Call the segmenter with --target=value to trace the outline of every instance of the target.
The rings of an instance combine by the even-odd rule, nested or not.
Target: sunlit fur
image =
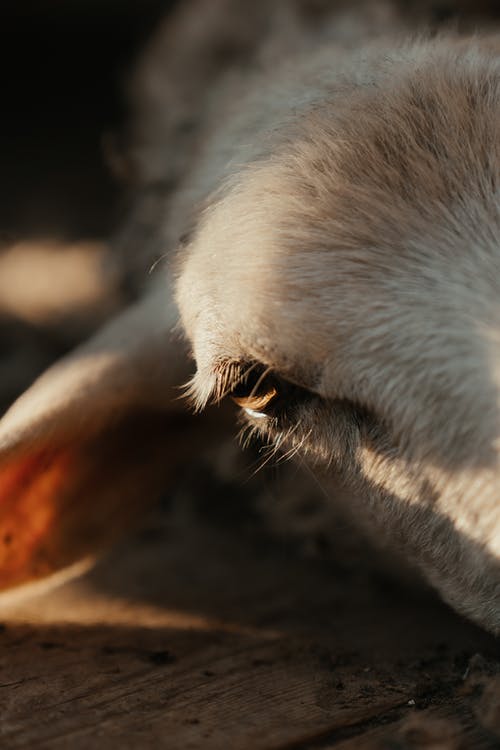
[[[270,446],[267,456],[300,454],[326,476],[339,471],[352,487],[348,505],[376,541],[400,549],[454,607],[496,633],[500,629],[500,42],[495,36],[407,36],[398,19],[386,17],[363,25],[342,44],[339,24],[299,44],[300,29],[281,56],[262,57],[260,69],[229,76],[207,99],[206,120],[186,174],[163,216],[163,250],[179,242],[177,296],[183,325],[196,361],[196,372],[188,391],[197,408],[224,396],[253,362],[303,389],[308,398],[292,403],[281,419],[259,419],[249,425]],[[146,170],[160,164],[161,133],[156,129],[143,160]]]

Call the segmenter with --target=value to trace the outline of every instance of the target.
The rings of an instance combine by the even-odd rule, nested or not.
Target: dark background
[[[125,83],[128,73],[145,41],[157,22],[174,2],[166,0],[24,0],[20,2],[2,2],[0,12],[1,85],[0,126],[0,242],[9,243],[21,237],[55,235],[69,239],[107,236],[119,220],[119,188],[105,164],[104,154],[106,139],[119,132],[126,115]]]
[[[123,296],[120,279],[111,276],[103,254],[130,208],[124,184],[110,168],[110,144],[119,142],[127,117],[126,82],[140,52],[159,20],[175,3],[171,0],[0,0],[0,263],[15,249],[19,271],[12,280],[1,266],[2,281],[19,301],[14,310],[5,300],[5,291],[0,291],[0,414],[54,361],[89,336],[127,301]],[[71,288],[78,292],[89,255],[96,246],[103,261],[95,269],[96,294],[85,308],[71,303]],[[57,260],[76,243],[78,254],[71,269]],[[34,314],[30,308],[33,302],[44,309]],[[50,306],[57,306],[57,314],[50,313]],[[52,256],[52,265],[47,263],[47,253]]]

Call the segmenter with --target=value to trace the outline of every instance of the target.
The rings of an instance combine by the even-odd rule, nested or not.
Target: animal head
[[[497,588],[500,547],[500,517],[497,510],[500,479],[500,60],[492,45],[443,38],[369,56],[333,84],[327,75],[310,102],[252,159],[233,174],[207,204],[182,260],[177,293],[184,327],[192,344],[198,370],[189,389],[197,407],[231,393],[253,428],[285,450],[304,454],[329,472],[336,466],[367,492],[362,512],[371,515],[375,529],[398,538],[450,601],[498,629],[500,618]],[[456,565],[462,565],[460,586],[456,581]]]

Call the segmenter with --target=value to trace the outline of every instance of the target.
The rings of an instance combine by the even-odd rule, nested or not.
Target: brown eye
[[[279,394],[278,382],[274,376],[261,368],[251,368],[233,390],[230,395],[234,402],[243,409],[251,416],[255,418],[263,418],[267,416],[270,409],[277,401]]]

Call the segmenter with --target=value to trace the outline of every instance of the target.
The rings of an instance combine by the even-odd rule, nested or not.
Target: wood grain
[[[155,511],[144,527],[86,576],[49,593],[4,608],[0,644],[0,747],[5,748],[127,748],[286,749],[296,748],[357,750],[407,748],[475,748],[489,750],[500,746],[500,693],[494,680],[500,668],[496,641],[456,616],[433,597],[409,592],[376,575],[366,559],[351,563],[302,559],[294,548],[268,535],[263,528],[243,517],[222,525],[215,517],[182,511],[181,502],[176,512]]]

